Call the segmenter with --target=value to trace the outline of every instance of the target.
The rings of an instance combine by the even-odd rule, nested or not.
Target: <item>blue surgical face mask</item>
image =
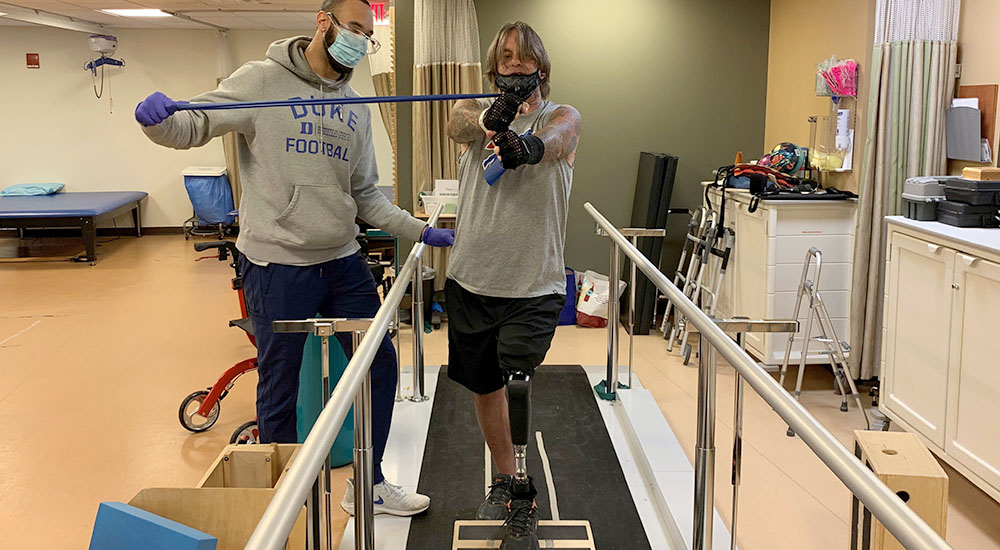
[[[327,47],[327,51],[333,59],[349,68],[354,68],[366,54],[368,49],[368,40],[362,35],[346,30],[342,27],[338,27],[336,36],[332,44]],[[332,21],[336,21],[329,13]]]

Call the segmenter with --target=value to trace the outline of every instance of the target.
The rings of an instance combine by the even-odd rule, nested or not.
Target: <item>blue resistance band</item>
[[[178,111],[185,110],[222,110],[276,107],[297,106],[332,105],[421,102],[440,101],[449,101],[467,99],[481,99],[498,97],[500,94],[444,94],[440,95],[386,96],[326,98],[314,99],[297,99],[266,101],[219,103],[178,103],[176,107]]]

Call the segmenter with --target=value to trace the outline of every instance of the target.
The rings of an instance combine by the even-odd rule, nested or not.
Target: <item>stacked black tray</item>
[[[939,202],[937,210],[937,221],[950,225],[961,227],[1000,227],[1000,181],[982,181],[954,178],[947,181],[945,187],[945,195],[947,200]]]

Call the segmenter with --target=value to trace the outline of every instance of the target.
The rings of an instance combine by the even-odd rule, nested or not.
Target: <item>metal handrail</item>
[[[258,523],[245,548],[255,550],[276,550],[284,548],[290,532],[320,472],[347,414],[369,370],[379,347],[398,308],[406,289],[405,281],[410,279],[426,246],[424,243],[415,243],[377,313],[374,317],[369,330],[357,348],[332,394],[305,440],[296,457]],[[438,205],[426,223],[432,227],[436,224],[444,205]]]
[[[905,548],[937,550],[951,549],[950,545],[851,453],[820,423],[794,399],[717,325],[676,287],[671,281],[636,248],[589,202],[584,207],[610,239],[633,261],[641,272],[669,298],[674,305],[701,334],[745,379],[749,384],[795,432],[803,441]],[[617,323],[617,319],[610,319],[610,323]]]

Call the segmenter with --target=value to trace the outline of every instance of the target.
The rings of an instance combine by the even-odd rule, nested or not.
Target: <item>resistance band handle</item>
[[[297,99],[247,102],[215,103],[179,103],[175,106],[178,111],[189,110],[218,110],[298,106],[363,104],[450,101],[466,99],[485,99],[498,97],[500,94],[439,94],[437,95],[385,96]]]

